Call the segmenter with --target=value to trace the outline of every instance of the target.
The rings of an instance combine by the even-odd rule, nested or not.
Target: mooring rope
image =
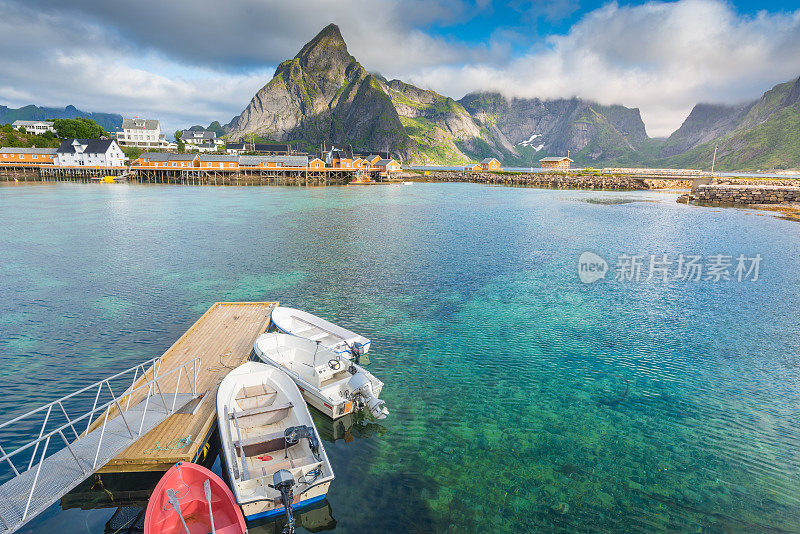
[[[191,439],[191,435],[188,435],[183,438],[176,438],[167,443],[166,445],[162,446],[157,442],[155,446],[142,452],[145,454],[152,454],[156,452],[164,452],[176,450],[181,450],[195,442]]]

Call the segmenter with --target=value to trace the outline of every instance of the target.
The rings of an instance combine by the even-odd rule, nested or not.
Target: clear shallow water
[[[800,359],[797,344],[800,327],[800,226],[759,212],[678,205],[673,194],[538,190],[476,184],[416,184],[412,186],[357,188],[215,188],[75,185],[0,187],[0,359],[0,409],[4,420],[22,410],[21,402],[41,403],[162,352],[215,300],[276,300],[326,316],[373,339],[371,370],[388,384],[383,393],[393,414],[385,421],[322,433],[338,440],[325,444],[337,475],[326,506],[305,524],[344,532],[399,531],[694,531],[800,531]],[[613,263],[620,253],[763,256],[758,282],[578,281],[576,263],[581,252],[594,251]],[[102,532],[114,509],[61,511],[57,505],[29,525],[26,532]],[[253,530],[272,533],[274,523]]]

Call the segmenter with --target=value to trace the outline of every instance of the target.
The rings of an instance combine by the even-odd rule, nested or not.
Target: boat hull
[[[229,476],[233,493],[245,516],[251,519],[284,513],[284,506],[277,491],[268,487],[273,481],[273,473],[279,469],[289,470],[296,481],[293,508],[297,508],[325,497],[334,477],[333,470],[310,414],[300,392],[291,377],[278,368],[255,362],[248,362],[230,372],[219,386],[217,396],[218,425],[220,430],[221,456]],[[284,461],[283,435],[287,428],[303,425],[313,430],[319,449],[319,456],[315,461],[306,442],[297,443],[288,449],[288,459]],[[304,490],[300,482],[316,465],[323,472],[318,483],[309,482]],[[262,445],[267,448],[257,450]],[[276,439],[282,440],[278,445]]]
[[[192,463],[179,463],[168,470],[152,492],[145,515],[144,530],[145,534],[185,534],[185,530],[178,515],[168,503],[166,489],[178,489],[181,511],[191,534],[205,533],[210,532],[210,520],[203,485],[205,480],[209,481],[215,526],[218,531],[229,533],[247,533],[245,521],[233,494],[224,481],[208,469]]]
[[[242,510],[245,516],[248,521],[285,514],[285,509],[283,505],[267,500],[242,504]],[[300,496],[296,496],[292,504],[292,509],[297,510],[325,499],[331,482],[326,482],[307,491]]]
[[[333,401],[323,396],[314,389],[306,389],[307,384],[304,380],[299,379],[285,368],[274,362],[266,362],[282,369],[294,380],[302,394],[305,401],[312,406],[333,420],[343,417],[354,412],[354,407],[352,402],[347,402],[339,404],[334,404]],[[372,388],[376,396],[380,395],[383,385]]]
[[[355,407],[352,401],[339,395],[332,397],[297,372],[280,361],[273,358],[283,350],[288,350],[299,344],[309,344],[313,346],[314,342],[291,335],[275,333],[267,333],[259,337],[254,345],[254,354],[257,359],[264,363],[281,371],[294,382],[306,403],[317,409],[328,417],[335,420],[354,412]],[[379,397],[384,384],[358,365],[354,366],[362,373],[370,377],[372,390],[375,396]],[[327,349],[329,355],[333,357],[333,352]]]
[[[348,359],[352,359],[353,355],[350,346],[360,345],[364,355],[368,352],[372,342],[367,338],[315,315],[301,310],[280,306],[274,309],[271,314],[271,322],[277,330],[283,333],[306,338],[310,335],[312,340],[319,340],[323,346]]]

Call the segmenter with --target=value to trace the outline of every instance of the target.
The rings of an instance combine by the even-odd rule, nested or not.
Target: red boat
[[[239,507],[231,491],[222,479],[206,468],[193,463],[179,462],[167,471],[151,494],[145,516],[144,534],[243,534],[247,532],[245,520]]]

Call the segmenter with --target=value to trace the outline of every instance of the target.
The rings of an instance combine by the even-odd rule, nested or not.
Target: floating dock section
[[[218,302],[202,315],[159,359],[158,375],[162,375],[198,357],[197,391],[201,396],[167,419],[107,463],[99,472],[122,472],[165,471],[178,461],[195,461],[201,456],[210,436],[216,427],[216,392],[219,382],[233,369],[249,359],[256,338],[268,329],[272,310],[277,306],[278,302]]]

